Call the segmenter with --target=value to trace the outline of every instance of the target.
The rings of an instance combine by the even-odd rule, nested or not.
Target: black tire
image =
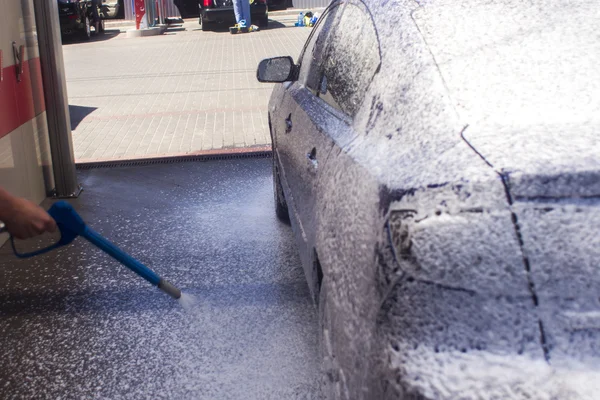
[[[96,24],[96,29],[95,33],[98,35],[101,35],[105,33],[105,24],[104,20],[99,20]]]
[[[259,19],[258,24],[259,27],[262,28],[268,28],[269,21],[267,16],[263,18]]]
[[[200,18],[201,26],[202,31],[209,31],[213,29],[213,24],[209,22],[203,20],[201,16]]]
[[[85,16],[84,25],[84,27],[81,33],[81,36],[83,40],[89,41],[91,38],[91,23],[89,19],[89,17]]]
[[[288,208],[280,178],[279,171],[278,161],[275,150],[273,153],[273,181],[274,189],[275,209],[277,217],[282,221],[288,223],[290,222]]]

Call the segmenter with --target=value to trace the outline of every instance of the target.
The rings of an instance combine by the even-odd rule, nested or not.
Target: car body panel
[[[117,18],[120,8],[120,3],[116,0],[102,0],[100,7],[100,15],[102,19],[113,19]]]
[[[233,8],[219,8],[215,9],[202,9],[201,12],[202,17],[205,21],[210,22],[229,24],[235,24],[235,16]],[[259,7],[251,7],[251,17],[252,21],[267,17],[267,8],[258,6]]]
[[[376,27],[381,61],[372,77],[372,63],[362,70],[338,69],[359,80],[361,72],[369,76],[357,101],[344,109],[349,119],[314,105],[322,99],[317,87],[305,87],[306,65],[300,65],[300,80],[275,87],[270,103],[270,121],[286,199],[294,198],[290,216],[311,291],[326,293],[330,329],[323,350],[328,383],[335,398],[375,399],[411,397],[433,399],[592,398],[599,376],[590,365],[600,357],[598,346],[598,243],[593,232],[600,217],[600,143],[597,139],[600,82],[595,24],[598,18],[595,2],[588,0],[571,9],[554,0],[541,8],[510,0],[491,3],[482,0],[395,2],[333,1],[342,14],[352,8],[366,11]],[[362,43],[352,26],[363,30],[365,24],[354,18],[335,21],[325,40],[337,40],[335,62],[339,65],[364,64],[362,54],[373,54],[374,42]],[[301,156],[321,135],[332,144],[323,169],[314,177]],[[314,279],[314,253],[323,271],[323,282]],[[293,117],[294,139],[285,132],[287,116]],[[306,52],[313,52],[311,36]],[[319,24],[328,22],[326,12]]]
[[[117,18],[120,7],[119,2],[110,0],[95,1],[89,0],[58,0],[59,19],[62,35],[69,35],[84,31],[86,28],[85,19],[86,15],[90,20],[93,27],[95,21],[99,24],[101,20]],[[94,14],[93,10],[94,4],[98,4],[98,13]]]
[[[59,17],[60,26],[61,30],[61,34],[65,35],[74,34],[84,29],[85,29],[85,17],[87,14],[87,3],[84,1],[58,1]]]
[[[286,9],[288,4],[288,0],[268,0],[267,2],[269,9],[274,9],[272,10],[278,9],[278,10],[282,9]]]
[[[290,106],[281,108],[291,111],[285,119],[290,121],[292,125],[291,129],[285,124],[278,127],[285,130],[284,134],[278,136],[276,150],[282,166],[282,174],[288,187],[286,198],[291,200],[289,206],[292,210],[294,225],[297,225],[298,237],[302,238],[304,244],[301,248],[301,256],[304,261],[306,278],[313,283],[310,287],[313,297],[318,299],[317,278],[314,255],[310,250],[315,240],[315,230],[303,228],[316,226],[315,215],[315,202],[319,188],[320,177],[327,164],[327,159],[334,146],[333,140],[325,133],[331,125],[331,120],[335,119],[327,109],[327,105],[317,99],[304,87],[296,83],[288,89],[289,98],[287,102]],[[295,104],[302,104],[303,107],[296,107]]]

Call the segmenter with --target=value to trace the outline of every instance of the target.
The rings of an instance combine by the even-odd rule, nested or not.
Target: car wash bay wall
[[[47,125],[39,54],[33,9],[33,0],[13,0],[4,2],[0,16],[0,59],[0,185],[12,193],[38,203],[44,199],[53,186]],[[0,235],[0,244],[6,240],[6,235]],[[19,56],[15,57],[14,48]]]

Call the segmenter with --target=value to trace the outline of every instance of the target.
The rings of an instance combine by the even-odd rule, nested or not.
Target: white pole
[[[36,0],[33,2],[37,29],[45,101],[52,161],[55,184],[55,196],[60,197],[78,197],[81,188],[77,181],[72,140],[66,81],[59,22],[58,8],[55,1]]]

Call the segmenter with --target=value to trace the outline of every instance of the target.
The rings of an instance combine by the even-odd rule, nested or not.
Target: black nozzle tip
[[[179,299],[181,296],[181,290],[180,290],[169,282],[163,279],[161,279],[158,286],[160,290],[161,290],[169,295],[175,299]]]

